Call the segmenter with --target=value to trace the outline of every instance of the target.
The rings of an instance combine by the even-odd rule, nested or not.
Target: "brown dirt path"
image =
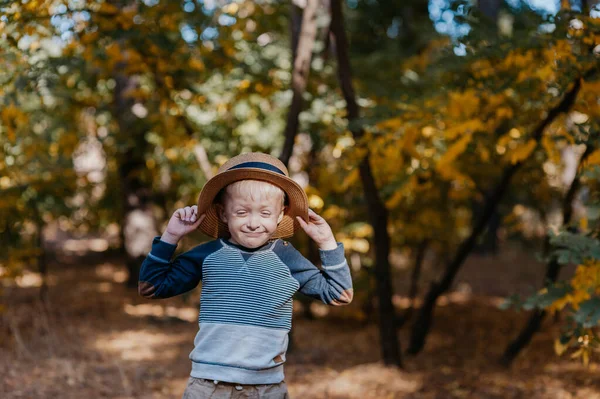
[[[43,305],[37,300],[38,288],[5,287],[1,293],[6,309],[0,316],[0,397],[6,399],[21,398],[181,398],[190,368],[188,357],[196,330],[198,288],[187,298],[181,297],[158,301],[145,300],[122,285],[124,269],[116,260],[92,261],[62,259],[60,268],[54,263],[51,268],[50,305]],[[298,319],[294,321],[294,352],[289,354],[286,366],[286,380],[293,398],[498,398],[565,398],[600,399],[600,367],[594,363],[587,369],[577,362],[555,356],[551,346],[558,329],[551,319],[545,321],[544,328],[509,371],[495,364],[507,341],[523,323],[527,314],[497,309],[500,298],[479,294],[480,288],[495,280],[480,275],[480,269],[471,263],[458,280],[473,287],[471,294],[456,292],[443,298],[437,311],[433,329],[424,352],[415,358],[406,358],[404,370],[383,367],[379,362],[378,333],[375,325],[366,325],[350,316],[359,312],[357,303],[344,309],[330,308],[328,316],[312,321]],[[400,335],[403,345],[407,343],[408,331],[405,327]]]

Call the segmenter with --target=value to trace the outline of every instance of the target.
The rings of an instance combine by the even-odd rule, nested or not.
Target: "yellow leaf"
[[[446,130],[445,130],[444,134],[447,138],[451,140],[457,137],[462,134],[469,134],[479,130],[484,130],[484,125],[480,119],[474,119],[461,123]]]
[[[81,36],[80,41],[84,44],[89,44],[94,42],[97,41],[99,35],[98,31],[93,31],[95,32],[90,32],[86,33]]]
[[[518,147],[513,151],[510,154],[512,164],[515,164],[524,160],[531,154],[537,145],[537,143],[534,139],[530,139],[527,143]]]
[[[472,133],[466,134],[450,146],[446,152],[439,160],[436,166],[436,170],[439,172],[446,168],[459,156],[464,153],[468,145],[472,138]]]
[[[113,65],[118,62],[122,61],[122,54],[119,45],[115,44],[116,43],[112,43],[105,47],[106,56],[107,55],[110,61]]]
[[[488,162],[490,158],[490,154],[487,148],[483,147],[481,147],[479,153],[480,155],[480,159],[484,162]]]
[[[402,119],[398,118],[393,118],[382,121],[376,124],[376,127],[380,129],[387,129],[394,130],[399,129],[402,124]]]
[[[477,91],[472,89],[470,89],[460,93],[451,92],[449,96],[448,112],[450,117],[458,119],[469,118],[479,113],[481,100]]]
[[[577,358],[582,356],[583,352],[583,348],[580,348],[580,349],[573,353],[570,357],[573,359]]]
[[[194,70],[201,72],[204,71],[205,67],[203,62],[202,61],[195,58],[191,58],[188,63],[189,67]]]
[[[177,154],[178,155],[176,150],[172,148],[170,148],[165,151],[165,156],[171,161],[175,160],[177,158]]]
[[[514,113],[512,109],[507,107],[498,107],[496,111],[496,117],[499,119],[508,119],[513,118],[514,114]]]
[[[551,64],[547,64],[547,65],[543,67],[538,69],[535,74],[540,80],[548,82],[553,81],[555,78],[554,71]]]
[[[245,79],[241,81],[240,82],[238,86],[238,87],[240,90],[244,90],[248,88],[250,85],[250,81],[246,79]]]
[[[567,345],[563,345],[560,341],[560,339],[556,339],[554,342],[554,347],[555,353],[559,356],[560,356],[566,351],[568,347],[568,342]]]
[[[118,8],[111,4],[107,3],[102,3],[99,8],[100,13],[111,15],[118,13]]]
[[[439,170],[440,175],[444,180],[451,181],[455,181],[461,183],[465,188],[474,187],[474,183],[472,179],[468,176],[460,172],[449,164],[447,164],[443,168]],[[463,188],[459,186],[449,192],[450,197],[456,199],[462,198],[467,191],[461,189]]]
[[[585,162],[587,166],[588,165],[599,165],[600,163],[600,150],[597,150],[588,156],[588,157]]]
[[[337,188],[336,186],[336,191],[344,191],[348,189],[348,187],[358,180],[359,176],[359,172],[358,169],[354,169],[352,172],[351,171]]]
[[[129,30],[134,24],[133,20],[137,12],[134,8],[133,10],[127,10],[117,16],[116,21],[121,25],[124,30]]]
[[[412,175],[409,181],[399,188],[394,193],[385,203],[386,207],[392,209],[398,206],[404,197],[413,192],[415,187],[417,183],[416,176]]]

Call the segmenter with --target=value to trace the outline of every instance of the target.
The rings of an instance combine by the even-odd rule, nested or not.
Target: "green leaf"
[[[552,304],[559,299],[562,298],[572,290],[571,286],[561,282],[547,288],[547,291],[544,293],[537,293],[527,298],[522,305],[523,309],[527,310],[531,310],[535,308],[542,309],[548,308]]]
[[[596,296],[586,301],[581,303],[579,308],[574,316],[574,320],[585,328],[590,328],[599,325],[600,321],[600,297]]]

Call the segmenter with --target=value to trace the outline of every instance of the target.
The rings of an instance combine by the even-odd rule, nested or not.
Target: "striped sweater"
[[[172,259],[176,246],[162,241],[157,236],[153,242],[151,251],[142,264],[139,280],[139,294],[148,298],[168,298],[194,289],[202,281],[199,321],[199,330],[194,341],[194,348],[189,356],[192,362],[191,376],[201,378],[244,384],[275,384],[284,380],[283,370],[292,316],[292,297],[297,291],[331,305],[344,305],[351,302],[353,294],[351,278],[342,243],[332,250],[319,250],[323,268],[318,268],[305,258],[288,242],[278,239],[269,241],[261,247],[254,249],[243,248],[221,238],[198,246]]]

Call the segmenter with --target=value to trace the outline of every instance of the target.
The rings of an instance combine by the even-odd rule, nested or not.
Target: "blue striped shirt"
[[[139,280],[139,294],[148,298],[168,298],[188,291],[194,288],[202,281],[199,322],[199,331],[195,340],[195,347],[190,356],[192,363],[192,376],[248,384],[279,383],[283,378],[283,364],[287,347],[287,332],[291,329],[292,309],[292,297],[297,291],[331,305],[344,305],[351,302],[353,294],[351,276],[341,243],[333,250],[319,250],[322,265],[321,270],[305,258],[289,243],[280,239],[272,240],[257,249],[245,249],[222,238],[198,246],[172,259],[176,246],[162,241],[157,236],[153,242],[152,249],[142,265]]]

